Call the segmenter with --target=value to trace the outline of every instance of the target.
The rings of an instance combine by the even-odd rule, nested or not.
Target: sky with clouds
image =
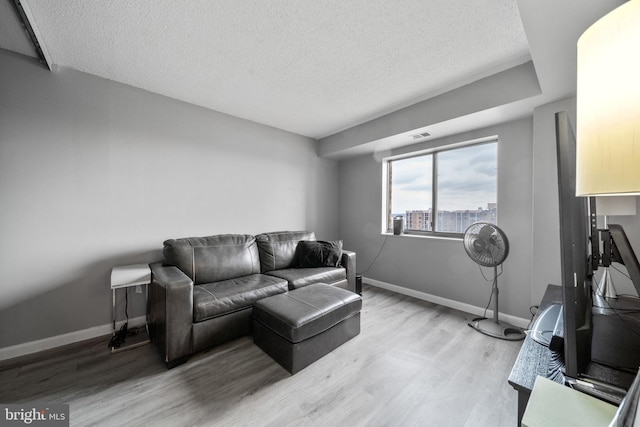
[[[474,210],[480,207],[486,209],[488,203],[495,203],[497,191],[497,143],[490,143],[461,148],[438,153],[438,210]],[[397,160],[392,162],[392,213],[403,213],[408,210],[426,210],[431,207],[432,179],[432,155]]]

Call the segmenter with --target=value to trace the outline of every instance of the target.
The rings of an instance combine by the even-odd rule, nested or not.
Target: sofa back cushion
[[[316,241],[315,233],[306,231],[283,231],[279,232],[264,233],[256,236],[259,251],[261,271],[264,273],[275,270],[298,267],[296,256],[296,249],[298,244],[301,240]]]
[[[191,278],[196,285],[230,279],[248,275],[260,273],[260,264],[258,250],[255,237],[251,235],[226,234],[213,236],[171,239],[164,242],[163,254],[167,263],[176,266]]]

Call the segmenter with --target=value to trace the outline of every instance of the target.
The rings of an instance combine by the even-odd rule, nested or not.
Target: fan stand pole
[[[484,334],[497,338],[516,341],[524,339],[525,335],[522,329],[498,320],[498,298],[499,292],[497,284],[497,266],[494,266],[494,276],[492,288],[492,298],[494,298],[493,320],[492,321],[486,318],[477,318],[472,320],[469,324],[470,327]]]
[[[499,297],[499,290],[497,284],[497,266],[494,266],[494,276],[492,288],[492,295],[494,299],[494,304],[493,319],[496,324],[499,324],[498,314],[499,312],[498,299],[499,301],[498,295]]]

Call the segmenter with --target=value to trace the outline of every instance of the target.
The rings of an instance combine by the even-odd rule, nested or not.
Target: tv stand
[[[621,358],[636,357],[640,354],[629,349],[619,352],[620,343],[632,343],[640,348],[640,335],[633,335],[628,328],[622,328],[617,322],[623,321],[615,314],[601,315],[595,309],[593,314],[592,361],[581,378],[627,390],[635,377],[635,373],[632,369],[616,368],[598,362],[605,362],[610,363]],[[556,361],[558,355],[547,347],[535,341],[531,336],[527,334],[508,379],[509,384],[518,392],[518,426],[520,424],[537,376],[542,376],[559,383],[564,383],[564,375],[559,371],[565,369],[561,363],[551,363]],[[555,285],[548,285],[538,309],[537,316],[552,304],[562,304],[562,287]],[[611,340],[617,341],[617,346],[611,346]],[[634,313],[635,318],[640,319],[640,314]],[[625,358],[623,362],[630,363]]]
[[[635,377],[640,365],[640,298],[628,296],[619,296],[618,298],[599,301],[594,298],[594,306],[592,310],[592,337],[591,360],[600,364],[615,367],[613,379],[618,382],[622,381],[626,385],[629,375]]]
[[[522,418],[538,375],[547,378],[558,378],[558,375],[551,375],[548,371],[553,354],[549,348],[537,342],[528,334],[524,340],[520,351],[508,379],[508,383],[518,392],[518,425],[521,424]],[[548,307],[553,304],[562,304],[562,290],[560,286],[548,285],[538,309],[537,314],[541,313]]]

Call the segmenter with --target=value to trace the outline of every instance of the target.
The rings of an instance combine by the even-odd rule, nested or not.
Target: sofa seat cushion
[[[259,274],[254,274],[237,278],[194,286],[193,297],[194,306],[193,311],[194,322],[200,322],[208,319],[251,307],[256,300],[282,293],[288,291],[288,285],[287,281],[277,277]]]
[[[326,331],[350,316],[360,312],[362,305],[361,297],[353,292],[323,284],[313,284],[313,285],[269,298],[263,299],[256,302],[253,309],[253,318],[287,340],[292,343],[298,343]]]
[[[346,269],[339,267],[317,267],[315,268],[294,268],[271,271],[265,274],[283,279],[284,279],[288,282],[289,290],[297,289],[303,287],[316,283],[326,283],[330,284],[342,280],[346,280]]]

